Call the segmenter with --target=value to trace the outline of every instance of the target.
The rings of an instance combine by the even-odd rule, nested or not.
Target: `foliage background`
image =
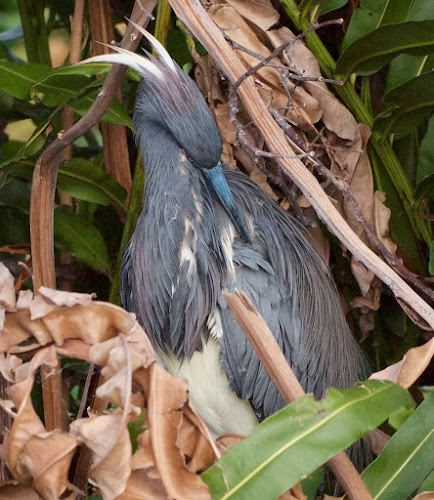
[[[344,24],[326,27],[306,36],[305,41],[317,60],[325,77],[345,80],[345,86],[329,85],[330,89],[359,122],[369,126],[373,133],[366,147],[368,169],[373,180],[373,189],[364,192],[364,181],[348,177],[336,153],[340,149],[353,150],[357,147],[341,138],[331,137],[321,117],[314,120],[310,110],[305,111],[315,128],[300,125],[295,128],[299,136],[308,143],[331,171],[347,179],[360,205],[373,203],[376,190],[385,193],[385,206],[391,210],[379,216],[381,230],[376,229],[383,242],[396,244],[392,252],[426,287],[431,288],[434,272],[434,246],[432,228],[434,170],[433,63],[434,4],[428,0],[403,0],[392,2],[384,0],[303,0],[297,4],[289,0],[273,1],[279,27],[288,27],[295,32],[306,31],[315,19],[321,22],[342,17]],[[65,107],[73,108],[74,122],[89,109],[103,80],[94,76],[107,73],[109,67],[97,66],[51,72],[52,68],[67,67],[74,2],[30,2],[10,0],[3,2],[0,20],[0,257],[15,274],[19,289],[32,287],[26,267],[30,267],[29,202],[33,167],[42,150],[65,128]],[[75,142],[59,171],[55,213],[56,274],[59,289],[97,293],[99,299],[119,304],[118,277],[120,258],[140,210],[143,173],[131,130],[131,114],[138,77],[130,70],[122,85],[122,98],[113,103],[103,122],[125,128],[125,137],[119,149],[133,175],[130,179],[121,174],[114,157],[110,160],[102,149],[120,133],[96,126]],[[297,189],[289,186],[296,201],[304,211],[304,216],[319,250],[330,263],[347,311],[348,321],[376,371],[401,359],[407,350],[429,340],[431,333],[410,321],[389,290],[373,277],[363,276],[364,271],[355,269],[350,256],[320,222]],[[225,140],[226,161],[243,170],[277,198],[286,207],[295,205],[278,183],[269,185],[264,174],[241,150],[227,112],[228,88],[224,80],[210,81],[212,63],[201,46],[190,38],[165,3],[161,1],[155,22],[148,28],[165,43],[173,58],[188,72],[195,76],[203,92],[217,98],[211,104]],[[77,412],[86,368],[69,360],[63,360],[65,379],[71,391],[73,413]],[[273,50],[254,20],[262,14],[252,6],[244,34],[246,45],[255,40],[249,28],[260,41],[257,50]],[[123,17],[131,12],[132,2],[111,2],[114,37],[119,40],[124,30]],[[83,37],[82,60],[92,54],[92,29],[90,20]],[[427,370],[418,383],[418,387],[432,384],[432,371]],[[346,218],[351,218],[337,192],[330,192],[341,206]],[[250,138],[259,149],[263,146],[260,137],[253,131]],[[276,165],[270,159],[263,164],[275,177]],[[324,136],[335,149],[330,153],[319,138]],[[34,401],[42,416],[40,396],[35,388]],[[227,2],[239,10],[242,2]],[[422,394],[414,388],[414,395],[420,402]],[[86,6],[85,18],[89,20],[90,13]]]

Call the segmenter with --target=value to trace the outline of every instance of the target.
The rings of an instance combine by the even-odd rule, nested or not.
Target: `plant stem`
[[[51,60],[49,51],[48,36],[48,30],[44,18],[45,2],[33,0],[18,0],[18,6],[24,34],[24,40],[28,61],[30,63],[34,63],[45,64],[51,66]]]
[[[155,26],[154,35],[161,44],[166,47],[167,43],[167,39],[170,25],[171,10],[172,11],[171,7],[167,0],[160,0],[157,6],[156,21]]]

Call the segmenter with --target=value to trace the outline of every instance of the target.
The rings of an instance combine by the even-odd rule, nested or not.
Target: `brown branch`
[[[298,158],[283,158],[278,160],[282,168],[291,179],[296,183],[315,209],[319,216],[328,227],[331,232],[335,234],[356,258],[388,285],[397,298],[405,302],[413,311],[434,328],[434,311],[401,277],[360,240],[337,211],[315,178]],[[209,17],[198,0],[170,0],[172,7],[179,18],[204,46],[230,81],[234,83],[245,73],[245,69],[232,48],[225,40],[220,30]],[[280,154],[290,156],[294,154],[285,137],[283,132],[273,118],[259,95],[252,78],[248,77],[239,85],[238,92],[246,110],[261,132],[270,150]]]
[[[101,123],[100,127],[103,140],[103,151],[105,168],[106,172],[115,176],[118,181],[127,191],[128,197],[131,189],[132,181],[127,141],[126,128],[124,125],[108,123]],[[91,0],[89,3],[89,10],[92,39],[92,52],[93,56],[111,52],[110,48],[97,41],[109,44],[114,40],[114,31],[112,21],[111,9],[109,0]],[[122,103],[122,96],[120,87],[118,87],[116,96]],[[120,211],[121,218],[124,214]]]
[[[243,330],[261,362],[287,404],[305,395],[304,391],[285,358],[272,333],[263,319],[243,292],[237,291],[233,293],[224,292],[225,299],[232,314]],[[345,453],[341,451],[327,462],[333,472],[350,499],[359,500],[373,500],[357,471]]]

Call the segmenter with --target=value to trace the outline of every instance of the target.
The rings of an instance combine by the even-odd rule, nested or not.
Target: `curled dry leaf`
[[[8,463],[11,472],[20,483],[32,481],[32,492],[37,492],[45,499],[56,499],[66,493],[72,456],[77,445],[83,442],[92,452],[90,477],[106,499],[123,498],[143,498],[143,491],[149,492],[148,498],[210,499],[209,490],[197,474],[211,465],[219,454],[203,422],[189,405],[186,381],[171,376],[155,366],[155,357],[150,341],[133,316],[120,308],[109,304],[91,301],[91,296],[59,294],[43,289],[43,300],[54,307],[48,312],[39,311],[31,318],[30,309],[36,302],[27,294],[22,296],[20,308],[6,313],[5,324],[0,340],[0,370],[13,384],[9,389],[10,401],[2,401],[2,405],[15,418],[6,444]],[[59,354],[92,361],[100,366],[103,383],[96,392],[100,399],[119,406],[106,414],[93,414],[71,423],[69,434],[59,431],[47,432],[32,405],[30,396],[36,370],[44,364],[56,368]],[[141,413],[146,401],[148,405],[146,425],[149,429],[138,437],[138,449],[133,457],[127,422],[135,413]],[[20,351],[25,359],[34,356],[27,363],[10,353],[14,350]],[[131,395],[133,380],[135,394]]]
[[[226,0],[226,3],[232,6],[242,17],[261,29],[265,31],[278,22],[279,18],[279,14],[272,5],[270,0],[255,0],[255,2],[251,2],[251,0]]]
[[[130,472],[131,444],[128,430],[125,424],[122,409],[118,408],[107,415],[95,415],[74,421],[70,426],[72,434],[81,442],[93,451],[93,458],[90,477],[98,486],[102,493],[105,500],[111,500],[121,494],[125,489]]]
[[[29,486],[22,485],[14,481],[11,481],[0,485],[0,498],[3,500],[24,500],[22,499],[31,500],[44,500],[34,489]]]
[[[149,455],[149,449],[145,452],[143,447],[139,448],[133,458],[135,467],[140,465],[139,457],[143,464],[141,469],[147,472],[141,476],[145,483],[150,478],[155,480],[160,477],[169,498],[176,498],[180,500],[207,500],[211,498],[207,487],[198,476],[191,469],[199,471],[208,467],[214,460],[210,443],[197,427],[195,431],[191,428],[194,419],[201,419],[189,405],[186,380],[173,377],[153,363],[148,374],[142,370],[135,373],[135,381],[141,385],[148,399],[147,418],[150,431],[139,436],[139,443],[151,442],[153,453]],[[134,485],[137,481],[137,473],[134,479]]]
[[[16,301],[13,276],[4,264],[0,261],[0,306],[8,310],[14,310]]]
[[[89,294],[61,291],[52,289],[45,287],[40,287],[39,293],[31,302],[29,306],[31,314],[31,320],[43,317],[56,308],[56,307],[61,306],[71,307],[75,305],[88,305],[96,295],[94,294]]]
[[[414,500],[434,500],[434,491],[427,491],[423,492],[414,497]]]
[[[0,263],[0,332],[2,329],[4,324],[5,318],[5,314],[7,310],[13,310],[15,307],[15,296],[14,281],[12,275],[6,267],[1,261]]]
[[[75,438],[58,430],[47,434],[44,426],[34,410],[30,396],[33,385],[35,372],[41,365],[57,366],[57,357],[54,347],[48,347],[38,352],[30,362],[18,365],[15,369],[15,384],[8,388],[8,392],[17,411],[8,439],[8,466],[13,476],[21,482],[26,482],[32,479],[34,488],[47,500],[54,500],[59,498],[67,488],[68,469],[77,443]]]
[[[311,119],[311,123],[316,123],[321,119],[326,128],[338,137],[346,141],[354,142],[357,132],[357,123],[355,119],[348,109],[335,97],[324,82],[307,81],[303,83],[303,87],[310,98],[315,100],[317,104],[317,115],[309,115]],[[302,40],[296,40],[294,44],[290,45],[285,51],[285,58],[287,63],[298,73],[303,76],[318,78],[322,76],[318,62],[312,53],[306,46]],[[286,27],[282,27],[278,29],[267,31],[266,34],[273,45],[276,48],[294,39],[295,35]],[[303,106],[303,101],[298,103]]]
[[[434,338],[423,345],[409,350],[401,361],[390,366],[385,369],[375,373],[370,376],[370,379],[385,380],[389,380],[398,384],[407,389],[413,385],[429,364],[434,355]]]

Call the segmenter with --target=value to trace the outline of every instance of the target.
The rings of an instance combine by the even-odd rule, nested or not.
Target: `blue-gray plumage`
[[[307,240],[305,232],[296,221],[246,176],[220,164],[222,141],[216,124],[197,86],[176,64],[158,43],[151,40],[161,59],[141,57],[114,47],[120,53],[97,57],[92,60],[118,62],[134,67],[142,76],[135,103],[134,124],[137,141],[143,153],[146,179],[143,209],[124,257],[121,280],[121,291],[124,308],[134,312],[157,348],[163,364],[171,371],[189,377],[192,400],[215,434],[226,432],[248,432],[255,423],[279,409],[284,403],[240,328],[229,312],[221,291],[239,289],[245,293],[264,318],[305,390],[321,398],[327,387],[348,387],[366,374],[366,367],[357,345],[346,323],[329,270]]]

